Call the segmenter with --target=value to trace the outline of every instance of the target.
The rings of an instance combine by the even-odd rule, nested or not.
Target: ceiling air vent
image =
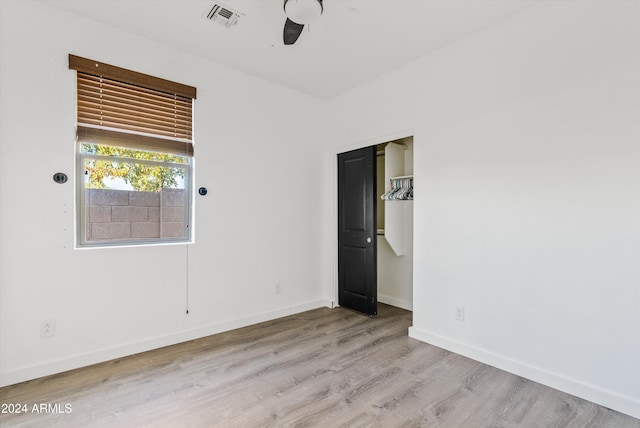
[[[236,25],[239,19],[242,14],[219,3],[214,3],[208,12],[206,16],[208,20],[214,21],[228,28]]]

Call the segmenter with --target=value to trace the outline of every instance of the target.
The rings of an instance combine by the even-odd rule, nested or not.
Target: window
[[[83,246],[126,245],[165,242],[188,242],[191,238],[191,208],[193,151],[192,126],[192,107],[196,92],[195,88],[76,56],[69,54],[69,68],[77,71],[77,129],[78,245]]]

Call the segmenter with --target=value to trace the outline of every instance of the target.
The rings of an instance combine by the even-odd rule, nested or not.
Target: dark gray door
[[[376,147],[374,146],[343,153],[338,155],[338,259],[339,305],[354,309],[372,316],[377,315],[377,269],[376,208]]]

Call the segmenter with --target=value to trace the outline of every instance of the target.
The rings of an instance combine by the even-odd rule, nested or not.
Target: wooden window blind
[[[192,107],[196,94],[196,88],[72,55],[69,55],[69,68],[77,71],[77,112],[78,136],[83,142],[130,147],[139,149],[163,151],[176,154],[193,155],[192,132]]]

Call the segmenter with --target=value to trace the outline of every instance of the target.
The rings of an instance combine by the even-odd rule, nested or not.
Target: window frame
[[[82,247],[130,246],[141,245],[149,245],[193,242],[192,227],[192,212],[193,188],[192,184],[193,160],[192,156],[185,156],[186,163],[177,163],[139,159],[125,157],[99,155],[82,152],[82,145],[88,142],[77,139],[77,195],[78,206],[77,217],[78,221],[77,234],[77,246]],[[162,191],[158,192],[160,196],[159,209],[159,238],[154,238],[104,239],[87,240],[87,232],[87,191],[101,189],[90,189],[85,186],[85,170],[86,160],[102,160],[112,162],[138,164],[170,168],[184,168],[185,174],[183,179],[184,195],[184,235],[180,237],[163,237],[163,223],[162,218],[163,212]],[[128,190],[132,192],[136,190]]]
[[[76,56],[69,54],[69,67],[78,73],[76,77],[77,84],[76,149],[76,244],[77,248],[174,244],[193,242],[193,167],[194,163],[193,138],[193,103],[196,97],[196,88]],[[90,160],[94,160],[169,168],[180,168],[184,170],[184,178],[179,179],[183,188],[184,204],[183,235],[179,237],[163,236],[163,208],[170,207],[163,204],[162,191],[159,191],[158,223],[159,237],[143,237],[88,239],[87,219],[89,208],[86,194],[92,190],[86,184],[86,162]],[[87,75],[98,77],[100,81],[107,80],[117,86],[138,87],[143,92],[155,91],[164,93],[161,97],[181,97],[182,107],[188,97],[191,103],[186,105],[189,113],[186,131],[183,125],[174,138],[166,133],[166,130],[145,132],[136,131],[136,102],[124,103],[129,112],[127,124],[120,127],[107,127],[93,121],[83,121],[79,119],[81,111],[86,116],[79,98],[81,82],[86,82]],[[186,163],[176,163],[159,160],[140,159],[116,155],[112,156],[83,152],[84,143],[145,152],[184,156]],[[145,107],[155,117],[154,101]],[[165,128],[172,123],[168,120],[160,125]],[[141,128],[145,126],[144,119],[140,119]],[[100,105],[103,96],[100,88]],[[133,189],[128,192],[143,191]]]

